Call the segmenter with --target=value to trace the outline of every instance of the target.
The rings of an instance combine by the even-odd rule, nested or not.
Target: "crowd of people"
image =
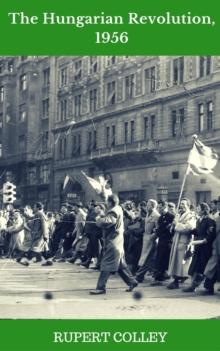
[[[0,259],[13,258],[17,263],[27,266],[32,262],[41,262],[42,266],[50,266],[57,262],[67,262],[80,265],[88,269],[100,271],[96,288],[90,291],[90,294],[97,295],[106,293],[106,284],[112,273],[118,272],[119,275],[128,286],[126,291],[131,292],[139,284],[143,282],[146,275],[151,279],[151,286],[163,285],[169,289],[178,289],[190,277],[190,284],[184,285],[182,290],[186,293],[196,291],[197,287],[203,282],[204,289],[199,292],[205,295],[214,295],[214,284],[219,280],[220,248],[220,202],[214,199],[210,204],[202,203],[195,209],[188,199],[183,197],[177,210],[174,203],[161,200],[157,202],[153,199],[142,201],[138,205],[130,200],[120,204],[117,195],[113,194],[108,197],[106,202],[91,201],[88,206],[78,203],[71,204],[63,203],[59,212],[45,212],[42,203],[37,202],[32,209],[29,205],[20,209],[15,209],[10,205],[0,211]]]

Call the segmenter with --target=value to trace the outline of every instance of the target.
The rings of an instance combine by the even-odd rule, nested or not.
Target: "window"
[[[46,86],[50,84],[50,69],[49,67],[43,70],[43,85],[47,85]]]
[[[211,191],[196,191],[196,204],[198,205],[203,202],[210,203],[211,201]]]
[[[36,167],[32,167],[28,169],[28,172],[27,177],[28,177],[27,181],[29,185],[35,185],[37,183],[36,172]]]
[[[95,129],[93,132],[93,150],[96,150],[97,148],[97,132]]]
[[[202,103],[201,102],[198,106],[199,127],[199,132],[203,132],[204,130],[204,104]]]
[[[199,61],[199,76],[202,77],[209,75],[210,75],[211,71],[211,57],[209,56],[200,56]]]
[[[87,152],[90,152],[92,148],[92,132],[90,131],[88,132],[87,141]]]
[[[106,146],[109,147],[110,145],[110,127],[106,127]]]
[[[45,184],[49,183],[50,173],[49,165],[47,164],[43,164],[45,165],[41,165],[40,168],[40,180],[41,184]]]
[[[155,71],[155,67],[152,67],[145,70],[145,93],[151,93],[155,91],[156,87],[156,82]]]
[[[66,157],[66,155],[67,141],[65,137],[61,137],[59,140],[59,159],[65,159]]]
[[[111,142],[111,146],[115,146],[116,142],[116,132],[115,125],[112,125],[112,133]]]
[[[134,74],[132,74],[126,77],[125,78],[125,99],[128,100],[133,98],[134,96]]]
[[[171,113],[171,118],[172,132],[172,136],[174,137],[178,136],[182,136],[184,135],[185,121],[185,112],[184,108],[180,108],[179,110],[173,110]]]
[[[27,113],[26,106],[27,105],[23,104],[19,106],[19,122],[25,122],[27,118]]]
[[[73,143],[72,156],[79,156],[81,152],[81,134],[76,134],[78,135],[73,135]]]
[[[67,99],[63,99],[65,100],[61,100],[59,106],[60,104],[59,113],[59,118],[60,116],[59,120],[61,121],[64,121],[67,117]]]
[[[184,57],[180,57],[178,58],[173,60],[173,84],[175,85],[183,83],[184,79]]]
[[[213,129],[213,105],[212,101],[209,101],[207,104],[207,130],[210,131]]]
[[[97,73],[98,69],[98,65],[97,56],[90,56],[90,74],[92,74]]]
[[[79,81],[82,77],[82,60],[79,60],[75,62],[75,72],[74,77],[75,81]]]
[[[25,151],[25,145],[26,147],[25,143],[26,145],[25,140],[25,135],[20,135],[19,138],[18,143],[19,153],[24,153]]]
[[[182,109],[179,109],[179,135],[182,136],[184,135],[185,119],[185,112],[184,108],[180,108]]]
[[[88,132],[87,145],[87,151],[88,153],[92,151],[96,150],[97,144],[97,133],[94,129],[94,131],[90,131]]]
[[[97,109],[97,89],[92,89],[94,90],[90,90],[90,112],[95,112]]]
[[[172,179],[176,179],[174,180],[179,179],[179,172],[177,171],[173,171],[172,174]]]
[[[107,59],[107,66],[110,66],[116,63],[116,56],[108,56]]]
[[[172,124],[172,135],[174,138],[177,134],[177,121],[176,110],[174,110],[171,112]]]
[[[106,145],[107,147],[111,147],[115,145],[116,143],[116,130],[115,125],[110,126],[112,127],[107,126],[106,129]]]
[[[43,114],[42,117],[44,118],[48,118],[49,116],[49,98],[45,99],[42,101],[42,109],[43,111],[42,110]]]
[[[125,144],[128,143],[128,122],[125,122],[124,125],[124,140]]]
[[[27,88],[27,76],[28,75],[24,74],[20,76],[20,89],[21,91],[25,91]]]
[[[82,97],[80,93],[78,96],[77,94],[74,98],[74,112],[76,117],[82,116],[81,115],[82,101]]]
[[[67,67],[65,67],[61,69],[60,72],[60,86],[64,86],[67,85],[68,79],[68,74]]]
[[[1,86],[0,89],[0,102],[3,102],[4,100],[4,86]]]
[[[151,139],[155,139],[155,134],[156,124],[156,120],[155,115],[151,115]]]
[[[47,132],[46,130],[44,133],[43,131],[42,140],[42,152],[47,152],[48,150],[49,134],[48,130]]]
[[[80,156],[81,152],[81,134],[79,134],[78,137],[78,153]]]
[[[146,141],[149,137],[149,122],[148,117],[144,117],[144,138]]]
[[[115,81],[113,81],[108,83],[107,84],[107,105],[114,105],[116,101],[116,86]]]
[[[130,128],[131,132],[131,143],[133,143],[135,138],[135,126],[134,121],[132,121],[130,122],[130,126],[131,130]]]

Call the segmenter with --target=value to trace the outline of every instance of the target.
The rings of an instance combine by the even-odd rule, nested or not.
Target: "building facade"
[[[57,209],[62,201],[88,201],[97,196],[83,177],[81,171],[92,177],[103,175],[109,180],[114,192],[118,193],[121,200],[131,199],[138,201],[149,198],[164,198],[177,202],[189,151],[192,145],[192,135],[197,134],[200,139],[220,153],[220,57],[199,56],[120,56],[66,56],[61,57],[5,57],[0,59],[0,114],[1,122],[0,165],[3,179],[7,174],[15,179],[18,189],[21,203],[31,203],[36,199],[41,200],[50,208]],[[213,175],[199,176],[188,175],[184,192],[195,204],[220,196],[220,165],[218,164]],[[63,187],[66,174],[72,178],[72,184],[67,191]]]

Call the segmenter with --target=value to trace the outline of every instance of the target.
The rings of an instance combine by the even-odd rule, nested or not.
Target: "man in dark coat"
[[[105,208],[103,204],[101,204],[93,202],[90,208],[86,219],[86,223],[84,229],[85,234],[88,238],[89,240],[87,249],[86,254],[87,260],[80,265],[87,267],[88,269],[93,258],[95,260],[94,265],[93,267],[89,267],[96,270],[100,269],[100,263],[101,245],[100,245],[102,234],[102,229],[96,225],[96,218],[101,212],[104,216],[104,210]]]
[[[129,225],[128,224],[128,229],[130,233],[129,236],[129,244],[127,250],[127,252],[125,252],[126,261],[132,273],[135,274],[138,268],[138,264],[142,250],[143,239],[143,235],[145,230],[145,220],[147,212],[146,205],[148,204],[144,201],[142,201],[139,206],[139,214],[137,218]]]
[[[47,243],[49,239],[49,235],[46,216],[43,210],[43,205],[41,202],[37,202],[34,206],[34,215],[33,219],[28,223],[32,222],[31,228],[33,241],[32,240],[31,252],[33,257],[37,257],[35,262],[40,262],[42,259],[42,253],[49,250],[48,249],[48,245]]]
[[[174,214],[168,213],[168,202],[161,200],[158,203],[158,210],[160,214],[154,236],[156,238],[158,238],[158,241],[155,261],[155,265],[154,282],[150,285],[154,286],[161,285],[163,280],[166,278],[165,273],[168,269],[170,253],[171,249],[173,233],[171,230],[171,225],[174,219]]]
[[[52,259],[55,255],[59,248],[61,241],[65,239],[68,232],[70,235],[73,231],[75,218],[73,213],[69,214],[68,211],[68,204],[62,204],[60,212],[60,219],[55,221],[55,228],[52,239],[51,244],[50,251],[46,258],[48,258],[46,262],[41,265],[44,266],[49,266],[53,265]],[[75,238],[71,238],[71,243],[74,239]]]
[[[129,270],[125,261],[124,254],[124,241],[123,237],[124,233],[123,210],[119,205],[119,201],[118,196],[113,194],[114,195],[109,196],[107,201],[108,211],[105,217],[97,219],[97,223],[103,230],[103,255],[101,263],[101,270],[96,289],[89,292],[93,295],[106,294],[106,283],[112,272],[117,272],[129,287],[126,291],[131,291],[137,286],[137,282]]]
[[[212,244],[215,239],[216,235],[216,225],[215,221],[211,218],[209,214],[210,210],[208,205],[205,203],[201,203],[200,205],[199,218],[196,224],[195,235],[195,239],[190,244],[195,246],[195,250],[189,269],[189,274],[192,278],[191,285],[187,288],[183,289],[183,292],[194,292],[197,286],[200,284],[204,277],[203,274],[209,259],[212,253]]]

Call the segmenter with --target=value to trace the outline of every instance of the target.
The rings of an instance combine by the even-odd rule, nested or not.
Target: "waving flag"
[[[82,171],[81,172],[88,182],[93,189],[99,194],[102,192],[102,186],[99,181],[95,180],[95,179],[88,176]]]
[[[86,178],[90,185],[99,195],[104,197],[105,199],[109,198],[107,197],[112,194],[112,191],[110,187],[108,186],[107,181],[103,176],[99,176],[99,180],[97,180],[88,176],[82,171],[81,172],[85,178]]]
[[[189,166],[189,170],[188,173],[191,173],[190,172],[195,175],[206,174],[212,173],[214,168],[216,165],[218,161],[218,156],[216,152],[211,148],[207,146],[206,146],[196,137],[195,136],[194,144],[189,154],[188,162]]]

